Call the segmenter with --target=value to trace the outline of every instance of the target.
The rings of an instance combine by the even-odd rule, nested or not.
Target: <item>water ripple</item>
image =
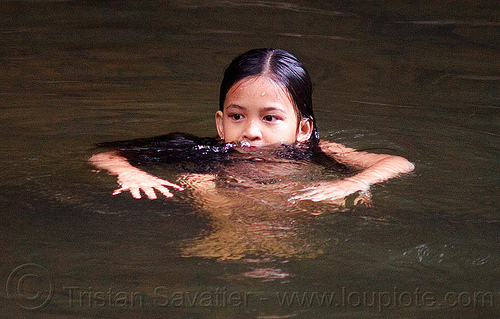
[[[292,3],[284,2],[262,1],[247,1],[243,2],[231,1],[215,1],[212,3],[203,3],[187,5],[181,7],[190,8],[213,7],[226,7],[230,6],[235,7],[260,7],[278,9],[286,10],[295,12],[334,16],[355,16],[354,14],[346,12],[342,12],[330,10],[320,9],[300,6]]]
[[[500,80],[500,76],[496,76],[480,75],[456,75],[455,77],[457,78],[470,80],[483,81],[498,81]]]
[[[337,40],[350,41],[362,41],[359,39],[352,38],[346,37],[337,36],[325,35],[313,35],[315,34],[310,35],[306,34],[288,33],[281,33],[277,35],[289,37],[303,38],[316,39],[318,39]]]
[[[354,103],[371,105],[378,106],[385,106],[403,108],[415,108],[415,106],[413,105],[401,105],[385,103],[376,102],[366,101],[351,100],[350,102]]]
[[[352,41],[361,41],[360,39],[338,36],[331,35],[311,34],[289,33],[278,33],[275,35],[286,37],[300,38],[307,39],[320,39],[331,40]],[[244,32],[231,30],[217,29],[202,29],[204,30],[193,31],[193,33],[206,34],[211,34],[234,35],[243,35],[247,36],[253,34],[250,32]],[[253,33],[254,35],[257,33]]]
[[[470,21],[450,20],[413,20],[409,21],[392,21],[390,22],[401,24],[407,24],[430,25],[464,25],[478,27],[496,27],[500,26],[500,22],[484,21]]]

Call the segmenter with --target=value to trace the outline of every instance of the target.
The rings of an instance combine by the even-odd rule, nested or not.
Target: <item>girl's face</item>
[[[223,112],[217,110],[216,117],[216,125],[219,136],[226,142],[243,142],[247,145],[257,147],[286,144],[292,144],[296,142],[306,142],[312,134],[313,125],[312,120],[308,119],[299,120],[293,104],[285,89],[266,76],[260,76],[243,79],[234,84],[229,90],[224,101]]]

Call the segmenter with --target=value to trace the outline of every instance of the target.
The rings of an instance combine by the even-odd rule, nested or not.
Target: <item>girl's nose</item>
[[[243,138],[248,140],[249,141],[255,141],[262,140],[262,133],[258,125],[258,124],[253,121],[249,123],[249,124],[246,128],[243,135]]]

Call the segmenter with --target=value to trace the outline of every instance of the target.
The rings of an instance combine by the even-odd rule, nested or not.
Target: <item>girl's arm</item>
[[[147,173],[133,166],[123,157],[115,151],[93,155],[89,160],[89,162],[98,168],[103,169],[108,171],[110,175],[118,175],[117,183],[121,186],[113,192],[113,196],[125,191],[129,191],[134,198],[139,199],[141,198],[141,189],[149,199],[157,199],[155,189],[167,197],[172,197],[173,195],[166,186],[172,187],[182,191],[183,188],[166,180],[157,177]]]
[[[371,185],[377,183],[387,180],[401,174],[408,173],[414,169],[414,165],[403,157],[384,154],[375,154],[356,150],[337,143],[321,141],[320,144],[321,150],[329,156],[341,163],[362,171],[357,174],[338,181],[324,182],[312,187],[306,188],[304,193],[290,198],[293,200],[310,200],[314,201],[331,200],[344,197],[358,191],[368,191]]]

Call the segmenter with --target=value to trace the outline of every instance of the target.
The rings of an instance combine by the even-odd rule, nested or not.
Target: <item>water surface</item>
[[[394,1],[390,2],[340,1],[293,2],[241,1],[92,1],[5,1],[0,4],[1,187],[2,215],[0,276],[8,288],[0,293],[0,303],[5,317],[61,318],[130,317],[216,318],[221,317],[276,318],[382,317],[407,318],[483,318],[498,315],[500,292],[498,282],[500,220],[498,216],[500,72],[499,59],[500,20],[498,5],[493,1]],[[208,215],[195,203],[179,193],[176,200],[135,200],[129,195],[111,196],[116,179],[103,173],[96,174],[87,162],[98,142],[146,137],[178,131],[204,136],[215,136],[214,117],[222,71],[233,57],[253,47],[281,47],[297,55],[308,68],[315,83],[314,103],[322,137],[353,147],[402,155],[417,164],[413,174],[373,187],[373,207],[342,210],[302,203],[300,207],[268,206],[261,201],[255,215],[244,214],[237,222]],[[280,304],[283,293],[336,293],[333,304]],[[23,271],[35,273],[41,266],[48,271],[26,278],[23,296],[10,290]],[[46,306],[38,307],[48,294],[47,272],[54,292]],[[266,245],[267,254],[253,255],[247,252]],[[435,304],[422,304],[422,294],[435,297]],[[255,232],[271,241],[253,241]],[[162,171],[174,180],[177,171]],[[16,267],[32,263],[40,266],[28,265],[15,273]]]

